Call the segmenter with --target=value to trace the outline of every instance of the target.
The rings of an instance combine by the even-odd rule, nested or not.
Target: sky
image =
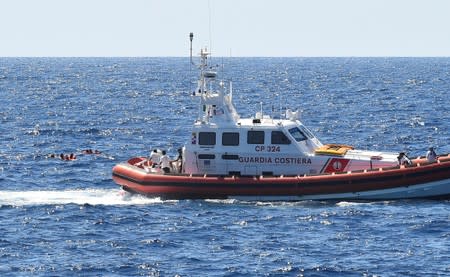
[[[0,0],[0,57],[20,57],[24,56],[41,57],[102,57],[107,56],[140,57],[175,56],[180,57],[189,55],[189,33],[194,32],[194,55],[203,47],[211,48],[214,56],[236,57],[241,56],[293,57],[376,56],[450,56],[450,1],[445,0],[251,0]]]

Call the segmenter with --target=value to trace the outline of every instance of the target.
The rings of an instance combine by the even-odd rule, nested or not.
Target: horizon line
[[[350,56],[340,55],[334,56],[330,55],[318,56],[214,56],[213,54],[212,58],[263,58],[450,58],[450,56],[438,56],[440,55],[433,56],[429,55],[415,56],[400,56],[378,55],[356,56]],[[111,56],[94,56],[96,55],[88,56],[62,56],[57,55],[53,56],[0,56],[0,60],[2,58],[185,58],[189,59],[189,56],[174,56],[170,55],[164,56],[146,56],[142,55],[130,56],[123,55]]]

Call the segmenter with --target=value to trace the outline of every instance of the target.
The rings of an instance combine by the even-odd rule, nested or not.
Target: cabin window
[[[264,144],[264,131],[248,131],[247,139],[247,143],[250,144]]]
[[[223,156],[222,154],[222,159],[225,160],[238,160],[239,158],[239,156],[238,155],[230,154],[224,154]]]
[[[239,144],[239,133],[228,132],[224,132],[222,135],[222,145],[227,146],[238,146]]]
[[[272,131],[271,136],[271,144],[290,144],[291,142],[289,138],[281,131]]]
[[[296,127],[294,128],[289,129],[289,132],[297,142],[304,141],[302,140],[307,140],[307,138],[304,134],[299,128]]]
[[[207,146],[215,145],[216,143],[216,133],[214,132],[200,132],[199,135],[199,145],[209,145]]]
[[[229,171],[229,175],[232,176],[241,176],[241,172],[239,171]]]
[[[198,159],[215,159],[215,155],[213,154],[199,154],[198,157]]]

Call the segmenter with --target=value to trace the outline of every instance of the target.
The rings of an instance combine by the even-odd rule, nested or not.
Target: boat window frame
[[[240,133],[238,132],[223,132],[222,135],[222,145],[225,146],[239,146],[240,142]]]
[[[299,142],[303,141],[308,140],[308,138],[297,126],[292,128],[291,128],[288,130],[290,134],[295,140],[295,141]],[[296,135],[294,135],[298,133],[303,137],[299,137]],[[296,131],[298,132],[295,132]]]
[[[301,125],[300,124],[299,128],[303,133],[305,135],[310,139],[311,139],[315,138],[314,134],[307,128],[305,126]]]
[[[200,146],[215,146],[217,137],[216,132],[199,132],[199,136],[198,143]]]
[[[292,143],[290,139],[286,136],[284,132],[280,130],[274,130],[272,131],[271,132],[271,144],[288,145]]]
[[[247,132],[247,144],[264,144],[265,142],[265,131],[261,130],[250,130],[248,131]]]

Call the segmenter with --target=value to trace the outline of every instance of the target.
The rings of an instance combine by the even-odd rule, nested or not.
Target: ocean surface
[[[137,155],[147,155],[153,147],[166,148],[171,156],[189,137],[191,124],[196,117],[198,99],[190,95],[196,84],[197,73],[186,58],[0,58],[0,276],[450,276],[450,202],[417,200],[366,202],[324,202],[314,201],[292,202],[255,202],[207,200],[164,201],[130,194],[121,190],[111,179],[111,169],[115,164]],[[225,80],[233,80],[234,102],[241,116],[251,116],[262,107],[264,112],[277,118],[286,107],[301,110],[301,120],[325,143],[345,143],[358,148],[408,152],[411,157],[423,155],[429,146],[434,146],[438,153],[450,153],[450,58],[213,58]],[[64,161],[50,156],[77,153],[75,161]],[[100,154],[80,154],[85,149],[99,150]]]

